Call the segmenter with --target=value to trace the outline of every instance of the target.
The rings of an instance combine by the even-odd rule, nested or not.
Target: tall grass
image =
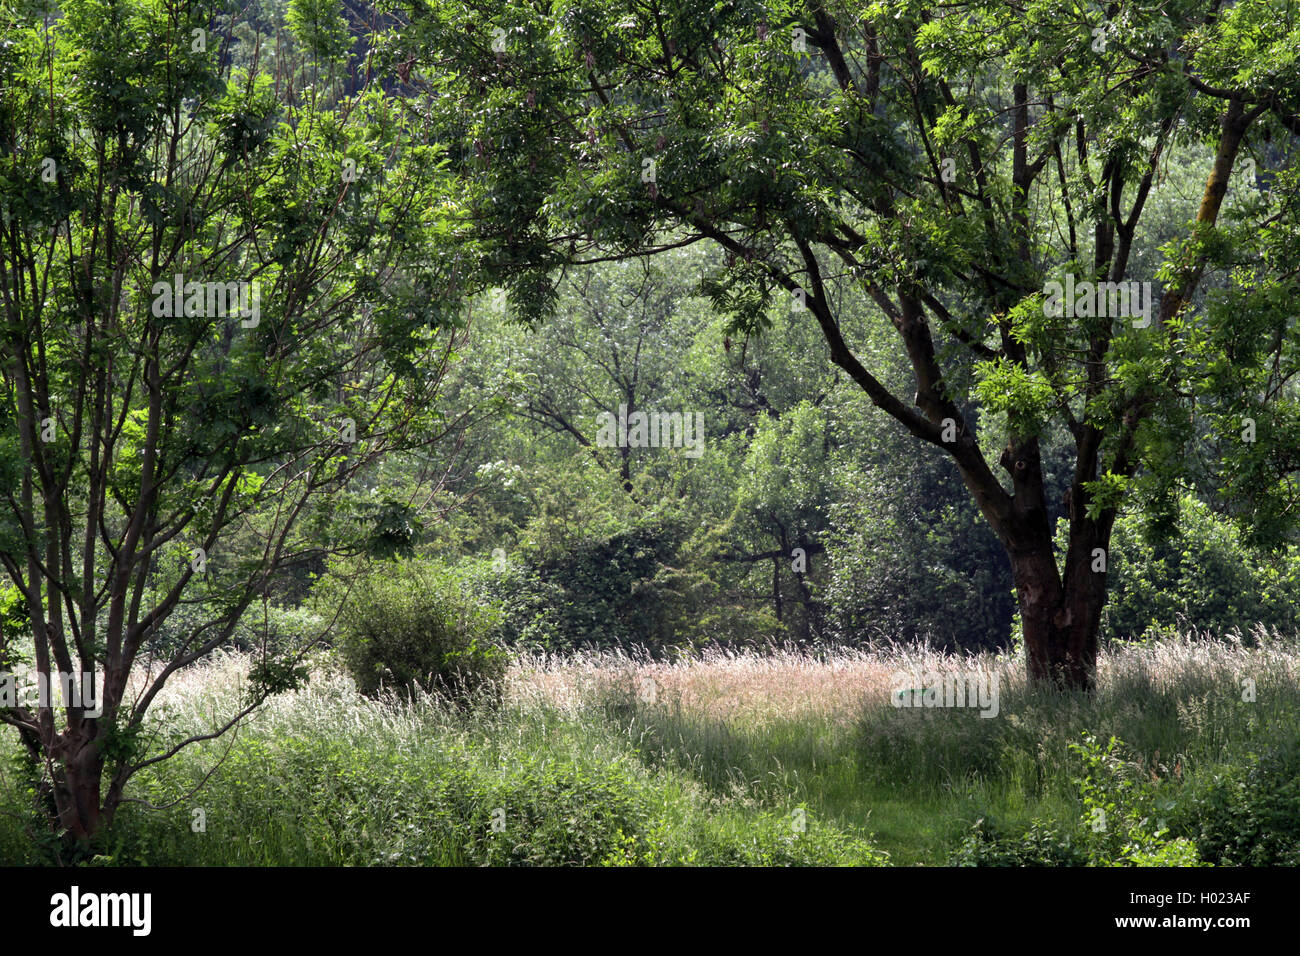
[[[1069,749],[1086,733],[1122,739],[1147,775],[1180,786],[1284,744],[1300,730],[1300,647],[1272,633],[1214,639],[1190,633],[1162,643],[1118,645],[1102,653],[1095,695],[1070,694],[1026,686],[1023,660],[1002,653],[955,657],[916,647],[812,654],[791,649],[766,655],[713,653],[698,661],[653,665],[615,658],[553,663],[541,681],[565,694],[603,675],[606,706],[657,764],[685,769],[716,793],[749,792],[776,806],[800,799],[848,830],[871,830],[898,863],[940,862],[976,819],[992,818],[1017,827],[1039,818],[1070,826],[1079,820],[1078,759]],[[992,674],[1000,688],[997,717],[985,718],[974,709],[893,707],[898,674],[954,676],[975,671]],[[653,702],[643,690],[655,687]]]
[[[205,865],[716,865],[879,864],[886,861],[865,839],[825,824],[801,807],[800,817],[744,799],[721,800],[681,771],[645,766],[625,735],[579,701],[547,697],[516,678],[509,701],[464,712],[432,697],[365,699],[338,669],[322,663],[305,689],[274,698],[229,736],[193,745],[140,775],[97,860],[100,864]],[[237,704],[246,679],[247,660],[231,655],[187,671],[161,698],[150,727],[155,745],[207,731]],[[6,863],[41,862],[39,848],[24,839],[22,785],[10,768],[0,791],[11,814],[0,817],[0,847]]]
[[[306,688],[274,698],[229,736],[189,747],[139,776],[97,862],[118,864],[273,865],[408,864],[416,865],[715,864],[883,863],[944,864],[980,818],[1013,829],[1037,820],[1077,827],[1079,758],[1070,748],[1086,733],[1123,739],[1139,772],[1176,792],[1283,744],[1300,732],[1300,647],[1273,634],[1212,640],[1192,635],[1157,644],[1117,646],[1103,653],[1095,696],[1060,694],[1025,686],[1023,661],[995,653],[956,659],[922,649],[717,651],[665,663],[626,653],[524,658],[512,664],[500,702],[463,712],[432,697],[366,699],[327,658],[318,662]],[[248,660],[232,654],[178,674],[160,698],[149,727],[151,748],[208,731],[237,706],[246,681]],[[996,718],[968,709],[895,708],[890,701],[900,673],[950,675],[975,671],[994,674],[1000,690]],[[0,762],[0,863],[49,862],[52,856],[15,760]],[[17,742],[7,734],[2,745],[12,759]],[[1254,701],[1242,700],[1246,680],[1253,681]]]

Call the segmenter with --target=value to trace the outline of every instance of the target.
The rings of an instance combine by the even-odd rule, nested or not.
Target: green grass
[[[138,777],[96,863],[108,865],[653,865],[948,864],[974,830],[1018,837],[1038,821],[1055,840],[1089,842],[1079,780],[1108,767],[1094,790],[1124,825],[1154,831],[1144,807],[1169,809],[1171,835],[1201,839],[1225,860],[1282,859],[1300,850],[1287,820],[1299,795],[1287,777],[1256,778],[1256,757],[1285,747],[1300,727],[1300,653],[1292,643],[1183,642],[1118,648],[1106,655],[1094,698],[1027,689],[1018,662],[1001,656],[961,662],[918,652],[823,657],[735,655],[664,665],[635,664],[624,658],[565,660],[516,667],[504,705],[463,712],[426,700],[366,700],[330,666],[319,668],[307,689],[276,698],[227,738],[195,745]],[[154,716],[155,745],[207,729],[238,700],[245,662],[232,657],[187,673]],[[999,716],[988,720],[967,709],[896,709],[889,704],[888,677],[899,670],[968,670],[976,666],[1000,674]],[[51,862],[51,842],[43,839],[14,759],[0,769],[0,863]],[[1086,733],[1124,741],[1123,760],[1084,759],[1073,749]],[[1246,783],[1271,801],[1262,811],[1240,795]],[[649,673],[658,684],[652,700],[637,692]],[[1255,681],[1256,700],[1241,700],[1246,678]],[[1274,828],[1263,850],[1253,831]]]
[[[130,793],[157,809],[134,803],[124,808],[95,862],[103,865],[878,865],[886,861],[866,840],[825,824],[805,810],[802,826],[787,809],[774,810],[742,796],[720,800],[687,774],[644,764],[626,735],[591,712],[568,713],[547,703],[515,704],[465,715],[426,699],[411,705],[392,700],[373,702],[357,696],[349,680],[320,673],[307,690],[277,699],[228,739],[196,745],[139,777]],[[164,714],[164,726],[172,736],[199,730],[238,684],[235,667],[215,667],[210,684]],[[0,842],[9,863],[44,862],[22,830],[25,819],[13,773],[4,780],[13,811],[0,819]]]
[[[804,803],[822,819],[850,832],[869,833],[896,865],[942,864],[976,818],[989,817],[1026,825],[1037,815],[1068,822],[1078,814],[1074,799],[1036,798],[1017,776],[961,776],[930,783],[918,754],[909,761],[872,759],[881,756],[866,745],[860,727],[840,728],[828,721],[776,721],[748,727],[700,719],[684,713],[644,708],[628,727],[651,765],[684,770],[718,796],[743,793],[774,809]]]
[[[991,820],[1009,831],[1026,830],[1035,819],[1077,832],[1083,812],[1078,782],[1084,766],[1069,750],[1086,733],[1123,740],[1136,770],[1160,785],[1168,798],[1286,743],[1300,726],[1300,657],[1293,644],[1263,636],[1259,643],[1184,640],[1114,649],[1104,660],[1098,692],[1092,697],[1027,689],[1017,662],[1002,658],[942,661],[927,655],[888,661],[889,670],[946,671],[986,669],[1002,675],[999,715],[989,720],[970,710],[893,708],[882,693],[865,703],[850,725],[820,714],[780,720],[744,714],[726,720],[704,717],[670,697],[647,706],[622,691],[615,706],[653,764],[685,770],[716,793],[749,792],[773,807],[802,801],[828,821],[851,832],[870,832],[895,865],[944,864],[977,820]],[[1254,680],[1255,700],[1244,702],[1242,680]]]

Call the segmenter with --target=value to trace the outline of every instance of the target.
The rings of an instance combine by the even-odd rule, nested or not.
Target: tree
[[[583,447],[604,467],[616,468],[625,490],[631,493],[634,475],[645,467],[646,452],[622,444],[604,453],[598,442],[598,423],[603,415],[613,420],[641,413],[685,409],[663,405],[670,400],[674,383],[682,378],[682,362],[699,327],[691,320],[697,307],[689,300],[692,290],[678,271],[690,260],[682,253],[659,263],[645,261],[605,265],[599,269],[584,269],[561,292],[555,317],[541,335],[522,336],[516,359],[527,372],[520,400],[520,416]]]
[[[21,735],[57,828],[82,844],[110,823],[132,776],[197,741],[222,734],[269,695],[302,679],[303,647],[278,656],[263,648],[244,699],[206,735],[176,741],[144,720],[170,676],[218,648],[282,572],[329,551],[400,550],[418,531],[416,508],[378,495],[373,462],[388,451],[427,447],[447,430],[432,403],[448,359],[455,309],[437,262],[440,160],[394,101],[368,90],[343,98],[332,87],[300,86],[301,60],[252,52],[250,70],[230,67],[231,22],[216,5],[165,0],[67,0],[58,16],[36,5],[3,8],[0,54],[0,307],[0,462],[5,478],[0,506],[0,562],[30,621],[30,646],[5,628],[0,660],[30,652],[37,676],[69,685],[63,699],[6,700],[0,718]],[[150,635],[174,614],[190,626],[162,660],[146,652]]]
[[[772,597],[777,620],[791,619],[791,629],[798,638],[808,641],[819,628],[819,610],[807,582],[816,577],[815,557],[824,552],[830,448],[826,413],[806,402],[780,416],[760,420],[754,440],[750,444],[736,492],[733,515],[719,533],[743,545],[743,553],[724,556],[724,560],[770,564]],[[782,578],[792,584],[798,601],[799,615],[786,614]]]
[[[831,573],[824,591],[827,631],[841,642],[925,643],[954,653],[1005,648],[1010,643],[1015,603],[1006,555],[966,492],[949,459],[926,453],[919,440],[871,414],[874,409],[859,402],[859,413],[838,427],[852,442],[832,464],[827,562]],[[1060,478],[1049,470],[1049,480]]]
[[[1300,24],[1288,3],[1193,0],[1138,8],[1033,0],[1029,3],[801,0],[698,2],[687,0],[575,0],[557,5],[414,2],[403,39],[438,116],[456,172],[472,196],[470,224],[482,267],[508,290],[521,317],[541,317],[553,305],[557,269],[709,241],[722,247],[728,264],[705,284],[738,329],[758,329],[779,311],[817,324],[835,362],[897,425],[949,457],[1010,559],[1032,680],[1065,688],[1092,688],[1111,530],[1125,501],[1171,501],[1187,449],[1209,430],[1224,438],[1220,465],[1274,532],[1290,509],[1274,478],[1295,469],[1294,343],[1297,260],[1297,171],[1254,153],[1272,188],[1237,180],[1241,202],[1225,206],[1230,179],[1253,145],[1300,135]],[[834,289],[847,281],[869,296],[912,370],[914,398],[886,385],[876,357],[857,348],[840,320]],[[1202,188],[1183,200],[1182,236],[1162,246],[1157,275],[1135,274],[1157,243],[1142,217],[1171,161],[1202,168]],[[1043,464],[1050,424],[1068,437],[1071,478],[1060,500],[1049,502]],[[1053,510],[1068,520],[1068,546],[1062,565],[1053,553]],[[1244,440],[1243,417],[1265,438]]]

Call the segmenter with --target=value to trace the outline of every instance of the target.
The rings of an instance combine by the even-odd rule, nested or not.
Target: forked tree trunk
[[[56,770],[53,789],[53,795],[59,826],[70,840],[81,844],[90,840],[109,819],[102,805],[103,774],[105,763],[97,720],[84,720],[76,730],[65,733],[52,750]]]
[[[1100,559],[1089,550],[1073,546],[1067,556],[1063,577],[1058,571],[1052,547],[1049,541],[1045,547],[1026,552],[1009,554],[1021,618],[1029,681],[1033,684],[1054,686],[1058,689],[1090,692],[1095,689],[1100,618],[1106,599],[1106,577],[1103,554]]]

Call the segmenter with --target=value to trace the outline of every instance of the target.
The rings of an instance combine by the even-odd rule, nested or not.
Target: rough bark
[[[1064,580],[1058,571],[1049,541],[1047,547],[1010,555],[1022,623],[1028,674],[1031,683],[1051,686],[1061,690],[1091,691],[1095,689],[1100,615],[1106,599],[1105,571],[1093,571],[1093,558],[1081,551],[1073,552],[1067,559]]]
[[[101,734],[96,720],[80,721],[80,726],[63,734],[50,752],[56,768],[53,791],[54,802],[60,826],[69,840],[80,843],[90,840],[109,819],[113,808],[103,806],[102,795],[104,763]]]

